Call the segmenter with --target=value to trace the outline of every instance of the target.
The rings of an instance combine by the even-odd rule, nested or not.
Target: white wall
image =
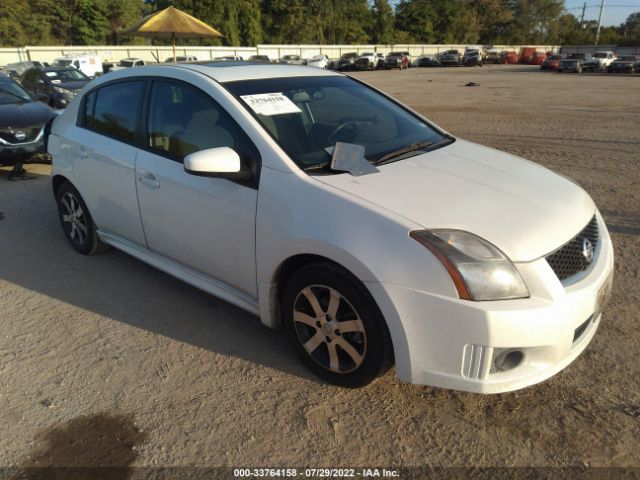
[[[324,54],[331,58],[338,58],[344,53],[374,51],[386,54],[392,51],[408,51],[415,56],[426,54],[434,54],[450,49],[464,50],[467,45],[459,44],[441,45],[259,45],[255,47],[197,47],[181,46],[176,49],[176,55],[194,55],[200,60],[208,60],[227,55],[234,55],[241,56],[245,59],[254,54],[266,55],[275,60],[287,54],[299,55],[303,58],[309,58],[315,55]],[[97,53],[101,58],[103,62],[115,62],[128,57],[137,57],[149,62],[162,61],[173,55],[172,48],[165,46],[28,46],[19,48],[0,48],[0,66],[20,61],[35,60],[51,62],[56,58],[68,54]],[[541,51],[557,51],[560,46],[544,45],[526,45]],[[493,47],[502,50],[512,50],[519,51],[522,45],[494,45]]]

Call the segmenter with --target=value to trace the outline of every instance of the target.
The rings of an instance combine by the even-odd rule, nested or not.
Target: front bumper
[[[0,143],[0,166],[15,165],[18,161],[25,162],[36,153],[42,153],[45,151],[44,144],[44,140],[41,134],[37,140],[29,143],[19,144],[8,144]]]
[[[396,374],[399,379],[407,382],[479,393],[500,393],[524,388],[549,378],[570,364],[587,346],[593,337],[601,320],[601,311],[605,297],[611,289],[613,266],[613,252],[610,239],[601,217],[598,215],[601,237],[596,253],[596,258],[587,271],[574,277],[571,284],[560,282],[544,258],[517,266],[531,293],[531,298],[512,300],[475,302],[440,296],[402,286],[380,283],[367,284],[389,325],[396,358]],[[512,352],[518,352],[515,356],[520,362],[501,371],[494,368]]]
[[[573,63],[569,64],[565,64],[565,65],[560,64],[557,68],[557,70],[571,72],[577,72],[579,68],[582,68],[582,65],[578,63]]]

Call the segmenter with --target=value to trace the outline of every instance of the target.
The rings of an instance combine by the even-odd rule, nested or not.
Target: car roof
[[[244,80],[290,77],[321,76],[341,76],[338,73],[306,66],[241,62],[202,62],[190,64],[172,65],[164,68],[184,68],[196,71],[206,75],[221,83]]]

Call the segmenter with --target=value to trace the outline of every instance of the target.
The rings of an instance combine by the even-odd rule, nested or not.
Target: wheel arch
[[[52,177],[51,183],[52,181],[52,186],[54,197],[54,198],[57,197],[57,193],[60,187],[63,183],[67,182],[71,183],[69,179],[64,176],[64,175],[57,174]]]

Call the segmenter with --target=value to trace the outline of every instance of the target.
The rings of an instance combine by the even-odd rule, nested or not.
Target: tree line
[[[565,10],[563,0],[399,0],[393,8],[388,0],[1,0],[0,5],[0,47],[32,45],[81,45],[166,43],[162,40],[129,38],[119,33],[145,16],[171,5],[198,18],[224,33],[223,39],[184,40],[183,44],[249,46],[259,44],[393,44],[422,43],[513,44],[592,44],[595,38],[596,21],[584,21]],[[622,25],[602,28],[600,35],[600,44],[640,45],[640,11],[629,16]]]

